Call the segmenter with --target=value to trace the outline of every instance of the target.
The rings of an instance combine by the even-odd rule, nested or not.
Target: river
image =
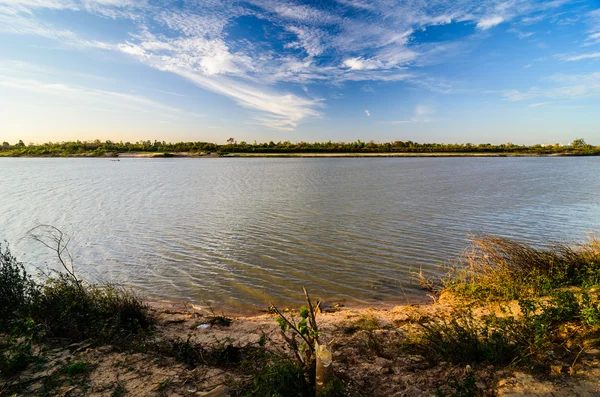
[[[490,233],[539,244],[555,241],[583,241],[587,233],[600,230],[600,157],[531,157],[523,158],[226,158],[204,159],[94,159],[0,158],[0,238],[9,241],[13,253],[30,267],[56,266],[56,260],[46,248],[26,237],[27,231],[38,224],[52,224],[73,237],[70,247],[78,272],[90,280],[114,282],[137,289],[151,299],[192,302],[245,310],[267,307],[267,302],[294,303],[301,298],[303,285],[317,297],[354,304],[374,305],[382,303],[417,302],[425,296],[410,276],[421,269],[427,274],[441,274],[443,264],[465,249],[471,233]]]

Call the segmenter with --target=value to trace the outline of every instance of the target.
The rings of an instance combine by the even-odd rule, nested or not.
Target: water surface
[[[188,159],[122,159],[118,162],[102,159],[0,159],[0,238],[10,241],[13,252],[28,265],[56,264],[52,255],[25,237],[26,231],[37,224],[52,224],[74,236],[71,247],[77,267],[87,278],[116,282],[139,289],[154,299],[206,302],[238,308],[264,308],[267,301],[290,303],[299,300],[303,286],[322,298],[365,304],[413,301],[424,295],[412,282],[410,274],[422,267],[426,273],[440,272],[439,265],[466,248],[468,233],[491,233],[537,243],[566,240],[584,241],[586,233],[600,230],[600,157],[561,158],[252,158]]]

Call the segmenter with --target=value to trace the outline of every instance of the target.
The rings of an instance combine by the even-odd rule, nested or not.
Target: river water
[[[317,297],[354,304],[414,302],[424,297],[410,276],[421,268],[428,274],[441,273],[440,265],[467,248],[469,233],[492,233],[538,244],[564,240],[581,241],[600,228],[600,157],[534,157],[530,158],[237,158],[191,159],[60,159],[30,158],[0,159],[0,239],[9,241],[12,253],[29,266],[56,266],[56,261],[49,251],[26,237],[27,231],[38,224],[52,224],[73,237],[70,246],[78,271],[90,280],[114,282],[137,289],[152,299],[194,302],[240,309],[266,308],[267,302],[292,303],[301,299],[303,285]]]

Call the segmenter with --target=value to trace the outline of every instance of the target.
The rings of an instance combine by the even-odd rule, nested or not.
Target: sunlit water
[[[96,281],[111,281],[136,288],[153,299],[192,301],[199,305],[207,302],[239,309],[264,308],[267,302],[292,303],[301,298],[302,285],[323,299],[367,304],[414,301],[425,295],[414,283],[410,274],[421,269],[430,274],[442,271],[438,266],[466,248],[469,233],[491,233],[536,243],[565,240],[584,241],[586,233],[600,230],[600,158],[555,158],[314,158],[144,159],[122,159],[118,162],[103,159],[0,159],[0,239],[7,239],[15,255],[30,266],[56,263],[48,251],[24,236],[36,224],[53,224],[73,236],[71,248],[79,272]]]

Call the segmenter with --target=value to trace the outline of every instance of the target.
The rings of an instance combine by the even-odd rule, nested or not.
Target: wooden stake
[[[325,387],[333,380],[333,366],[332,353],[326,345],[321,345],[317,343],[315,347],[316,365],[315,377],[316,397],[320,397],[324,396]]]

